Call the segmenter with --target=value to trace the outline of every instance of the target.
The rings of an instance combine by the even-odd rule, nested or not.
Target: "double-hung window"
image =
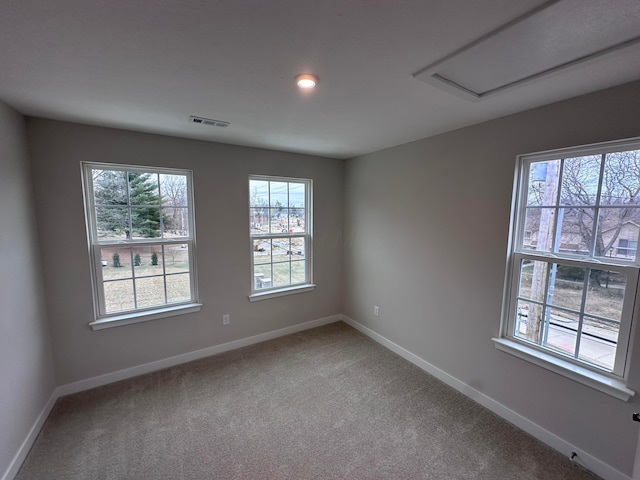
[[[108,164],[82,163],[83,172],[86,220],[93,276],[95,320],[91,325],[96,329],[193,311],[198,308],[195,269],[195,242],[192,179],[191,171],[184,170]]]
[[[640,263],[636,249],[640,227],[640,140],[631,140],[520,156],[518,160],[507,280],[505,286],[502,338],[513,341],[515,348],[504,348],[508,342],[496,341],[498,347],[516,354],[526,354],[537,363],[542,359],[553,370],[563,369],[567,372],[581,372],[583,382],[598,387],[598,383],[615,384],[617,379],[623,393],[620,398],[627,398],[632,392],[624,390],[624,379],[627,372],[631,328]]]
[[[252,266],[251,293],[249,298],[253,300],[313,289],[311,256],[312,244],[312,216],[311,212],[312,180],[262,176],[249,176],[249,206],[250,240]]]

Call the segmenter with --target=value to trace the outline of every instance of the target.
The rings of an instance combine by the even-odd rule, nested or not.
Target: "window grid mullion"
[[[134,264],[133,252],[133,248],[129,246],[128,251],[129,249],[129,257],[131,271],[131,275],[133,292],[134,308],[136,309],[138,308],[138,304],[136,284],[136,280]]]
[[[599,176],[598,185],[594,210],[594,216],[592,230],[592,244],[590,247],[590,256],[595,258],[595,252],[597,240],[597,234],[599,226],[600,219],[600,215],[599,215],[601,199],[602,188],[602,184],[604,180],[604,176],[605,160],[606,154],[602,153],[601,156],[601,163],[599,172]]]
[[[584,313],[586,305],[586,299],[588,291],[588,287],[591,274],[591,268],[586,268],[585,271],[585,278],[584,278],[580,312],[578,324],[576,335],[576,345],[575,349],[574,358],[579,359],[580,347],[581,346],[582,332],[584,320]]]
[[[561,159],[560,162],[558,176],[558,182],[557,189],[555,207],[554,205],[553,233],[552,246],[551,251],[556,253],[559,251],[561,240],[561,230],[562,226],[559,222],[560,212],[560,207],[562,187],[563,174],[564,166],[564,159]],[[560,228],[560,231],[557,229]]]
[[[543,330],[537,341],[538,345],[543,345],[546,338],[544,334],[544,330],[546,330],[550,315],[548,299],[550,282],[551,272],[551,263],[547,262],[548,270],[545,276],[545,288],[543,296],[544,305],[543,308],[542,316],[544,320],[544,324],[541,326]],[[542,317],[540,320],[542,321]]]
[[[133,239],[133,229],[132,208],[131,199],[130,195],[131,191],[130,185],[129,172],[125,170],[126,182],[127,187],[126,190],[127,207],[128,219],[128,229],[129,227],[128,233],[126,236],[128,240]]]

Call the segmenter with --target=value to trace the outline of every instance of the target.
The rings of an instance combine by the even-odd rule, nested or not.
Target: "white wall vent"
[[[192,123],[208,125],[218,127],[225,128],[229,126],[230,122],[223,121],[195,116],[189,116],[189,122]]]

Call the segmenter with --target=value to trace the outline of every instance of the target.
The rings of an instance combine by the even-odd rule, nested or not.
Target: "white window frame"
[[[93,330],[98,330],[200,311],[201,305],[198,300],[196,264],[195,217],[193,189],[193,174],[191,170],[134,165],[88,162],[81,162],[85,215],[93,295],[94,321],[88,323]],[[96,221],[92,169],[158,174],[185,175],[187,180],[187,215],[189,226],[189,236],[174,238],[150,238],[107,240],[98,238]],[[101,248],[109,247],[157,246],[162,252],[167,245],[188,244],[190,286],[190,299],[182,302],[174,302],[152,307],[141,307],[119,312],[107,313],[103,286]],[[167,276],[163,263],[163,278]]]
[[[637,309],[636,294],[640,270],[640,251],[634,262],[622,259],[575,255],[563,252],[544,252],[528,249],[524,244],[525,216],[530,165],[535,162],[566,159],[590,155],[602,155],[630,150],[640,150],[640,138],[623,140],[517,156],[512,203],[510,229],[500,330],[499,338],[493,338],[496,348],[625,401],[636,393],[627,387],[632,328]],[[515,335],[520,269],[522,260],[534,260],[570,266],[602,270],[608,267],[627,276],[614,368],[610,371],[560,353],[542,345],[521,338]],[[594,218],[598,219],[599,200],[594,207]],[[556,202],[556,211],[563,206]],[[603,174],[601,169],[599,180],[601,184]],[[554,214],[554,222],[558,222],[558,215]]]
[[[313,179],[258,175],[249,175],[248,181],[249,189],[248,199],[249,212],[251,216],[251,193],[250,189],[251,181],[283,182],[290,183],[305,183],[305,231],[289,233],[267,233],[261,234],[251,233],[251,225],[249,225],[249,243],[251,263],[250,283],[251,281],[250,293],[248,297],[251,302],[288,295],[308,292],[314,290],[316,286],[313,282],[313,185]],[[254,257],[253,244],[256,239],[271,240],[281,238],[304,238],[305,244],[305,282],[283,286],[275,286],[268,288],[256,288],[254,272]]]

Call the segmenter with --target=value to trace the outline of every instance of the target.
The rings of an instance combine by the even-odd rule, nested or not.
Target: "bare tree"
[[[186,219],[187,189],[186,177],[181,175],[171,175],[161,174],[160,181],[161,191],[164,203],[170,206],[170,214],[167,218],[169,225],[165,226],[175,233],[185,231]]]

